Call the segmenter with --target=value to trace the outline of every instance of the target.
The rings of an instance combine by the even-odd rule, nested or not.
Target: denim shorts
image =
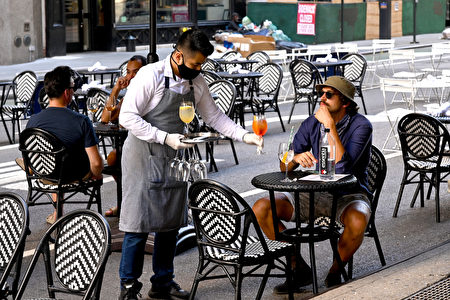
[[[344,195],[338,198],[336,217],[336,222],[341,223],[340,220],[341,215],[348,205],[355,203],[360,203],[367,206],[370,212],[370,202],[366,194],[362,193],[355,193],[351,194]],[[333,197],[330,193],[318,192],[314,192],[315,212],[315,218],[322,217],[327,217],[331,216],[332,205]],[[300,204],[301,210],[300,215],[300,219],[303,223],[309,220],[309,193],[299,193]],[[296,212],[295,211],[295,202],[293,193],[284,192],[294,208],[294,212],[293,213],[290,221],[295,221]]]

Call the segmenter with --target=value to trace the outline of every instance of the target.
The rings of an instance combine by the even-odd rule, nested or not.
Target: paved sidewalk
[[[315,299],[356,299],[360,300],[365,299],[402,299],[413,294],[422,289],[450,275],[450,240],[440,245],[406,260],[384,268],[372,274],[328,291],[314,298]],[[427,297],[425,299],[437,299]]]

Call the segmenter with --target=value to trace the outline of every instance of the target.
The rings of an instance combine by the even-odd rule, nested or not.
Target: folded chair
[[[29,228],[29,222],[28,207],[21,197],[12,193],[0,193],[0,268],[0,299],[5,299],[9,296],[16,297],[21,268],[26,236],[30,233]]]
[[[262,277],[262,281],[255,299],[260,299],[264,291],[265,285],[269,276],[276,277],[287,277],[288,286],[291,286],[291,268],[290,261],[295,247],[289,243],[270,240],[265,238],[253,212],[248,203],[235,192],[226,186],[213,180],[200,180],[193,183],[189,190],[189,206],[192,211],[199,253],[199,262],[190,295],[190,299],[194,299],[199,283],[206,280],[215,280],[221,278],[228,278],[235,289],[235,299],[241,299],[242,282],[244,277]],[[282,274],[270,274],[272,269],[282,270]],[[257,271],[266,265],[264,275]],[[256,236],[249,235],[250,229],[255,232]],[[217,274],[216,269],[221,269],[224,274]],[[289,299],[293,299],[293,294],[290,290]],[[281,261],[284,256],[286,262]]]
[[[40,256],[42,256],[45,270],[48,295],[40,299],[55,299],[56,293],[63,293],[82,297],[82,299],[100,299],[100,294],[103,277],[107,260],[110,254],[111,240],[111,235],[109,226],[105,219],[98,213],[88,210],[76,210],[69,213],[58,220],[49,228],[39,242],[19,288],[16,299],[22,299],[26,288]],[[36,299],[36,291],[28,291],[27,295]],[[45,280],[41,273],[40,281]],[[49,247],[54,247],[53,251]]]
[[[405,185],[412,184],[417,184],[417,185],[410,207],[414,206],[416,199],[420,191],[420,206],[424,207],[424,183],[428,182],[435,190],[436,222],[440,222],[440,203],[439,190],[441,182],[447,182],[447,177],[450,173],[450,153],[446,150],[450,145],[450,137],[449,133],[444,125],[433,117],[427,115],[415,113],[411,113],[403,117],[398,124],[398,132],[401,145],[404,168],[404,173],[393,214],[396,218]],[[429,199],[431,190],[429,190],[427,197]]]
[[[27,128],[20,134],[19,145],[19,149],[22,154],[28,187],[27,204],[30,206],[51,204],[56,206],[58,219],[62,214],[62,207],[63,203],[87,203],[88,210],[92,204],[96,202],[99,213],[101,213],[101,198],[100,189],[103,182],[102,179],[87,179],[79,178],[73,181],[69,181],[64,177],[70,173],[73,166],[70,161],[69,152],[59,139],[52,134],[40,128]],[[68,200],[78,193],[83,193],[89,197],[88,201],[74,200]],[[43,195],[47,195],[48,202],[37,202]],[[49,195],[53,193],[57,195],[57,200],[55,204]]]

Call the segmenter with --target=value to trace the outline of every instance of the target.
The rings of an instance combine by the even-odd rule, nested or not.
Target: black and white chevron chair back
[[[232,112],[236,96],[236,89],[234,85],[230,81],[224,80],[218,80],[213,82],[209,85],[209,89],[211,93],[215,93],[218,97],[215,101],[220,110],[229,116]]]
[[[87,94],[88,99],[90,97],[94,97],[98,99],[98,109],[96,113],[95,114],[95,118],[96,120],[100,120],[105,106],[106,101],[109,99],[109,93],[103,90],[96,88],[90,88]]]
[[[20,263],[26,236],[28,233],[29,218],[27,205],[21,197],[12,193],[0,193],[0,299],[6,299],[6,295],[16,292],[8,289],[6,283],[15,263]],[[13,287],[16,287],[19,277],[19,273],[13,275],[14,281]]]
[[[55,271],[61,283],[69,289],[73,291],[85,291],[90,285],[104,258],[107,253],[108,243],[108,235],[103,223],[99,218],[92,215],[82,214],[74,216],[66,221],[61,228],[56,240],[55,247]]]
[[[24,71],[15,77],[13,80],[14,93],[16,98],[15,101],[17,105],[19,103],[24,104],[27,104],[32,97],[36,87],[37,83],[37,77],[34,72],[30,71]]]
[[[42,88],[39,93],[39,102],[41,109],[44,109],[48,107],[49,103],[49,98],[44,88]]]
[[[23,154],[26,167],[30,168],[33,174],[40,177],[49,178],[59,178],[61,165],[57,163],[62,159],[65,151],[64,145],[53,134],[38,128],[29,128],[22,131],[20,138],[20,147],[19,149]]]
[[[280,87],[283,77],[283,72],[281,68],[278,64],[274,63],[267,63],[260,66],[256,71],[261,73],[264,75],[258,79],[257,90],[258,93],[261,92],[265,94],[272,94],[277,93]]]
[[[236,51],[229,51],[225,53],[221,56],[221,60],[222,59],[229,61],[232,61],[239,58],[240,57],[242,56]]]
[[[127,74],[127,68],[128,60],[124,62],[119,66],[120,73],[120,77],[125,77]]]
[[[201,67],[202,71],[209,71],[218,72],[223,71],[223,69],[220,64],[216,61],[212,59],[208,58],[207,57],[204,63],[203,63]]]
[[[295,89],[313,88],[316,83],[320,81],[320,74],[316,67],[308,61],[301,59],[296,59],[290,63],[289,67]]]
[[[352,53],[347,55],[342,58],[344,60],[349,60],[353,62],[352,64],[344,66],[343,69],[343,76],[350,81],[355,82],[361,82],[364,78],[365,73],[367,66],[367,62],[365,58],[361,55],[357,53]]]
[[[111,235],[109,226],[105,219],[98,213],[91,210],[79,209],[71,212],[57,220],[47,231],[42,238],[28,267],[18,291],[18,299],[20,299],[32,274],[40,255],[51,255],[49,264],[45,264],[49,289],[54,286],[52,293],[56,291],[71,294],[84,295],[84,299],[98,299],[105,266],[110,253],[111,239]],[[52,236],[56,236],[54,240],[54,251],[48,252],[49,245],[53,244],[53,240]],[[99,293],[94,296],[95,292]]]
[[[367,168],[368,178],[368,184],[369,190],[373,195],[372,203],[371,208],[374,213],[376,209],[378,204],[379,195],[385,179],[387,171],[387,166],[385,158],[381,151],[379,149],[372,145],[371,152],[371,157]]]
[[[437,162],[439,155],[444,149],[445,145],[448,141],[448,133],[444,126],[438,121],[432,117],[426,115],[413,113],[405,116],[398,122],[398,131],[404,157],[412,159],[427,160],[431,162]]]
[[[249,68],[251,71],[256,70],[262,65],[267,63],[270,62],[270,58],[268,54],[262,51],[255,51],[247,56],[247,60],[256,60],[259,62],[251,64],[250,63],[250,68]]]
[[[213,82],[217,80],[223,79],[213,71],[206,70],[202,70],[202,75],[204,78],[207,84],[209,85]]]

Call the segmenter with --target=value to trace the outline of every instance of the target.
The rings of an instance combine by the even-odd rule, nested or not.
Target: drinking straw
[[[288,141],[288,144],[287,149],[289,149],[290,145],[291,144],[293,140],[294,126],[292,126],[291,129]]]

